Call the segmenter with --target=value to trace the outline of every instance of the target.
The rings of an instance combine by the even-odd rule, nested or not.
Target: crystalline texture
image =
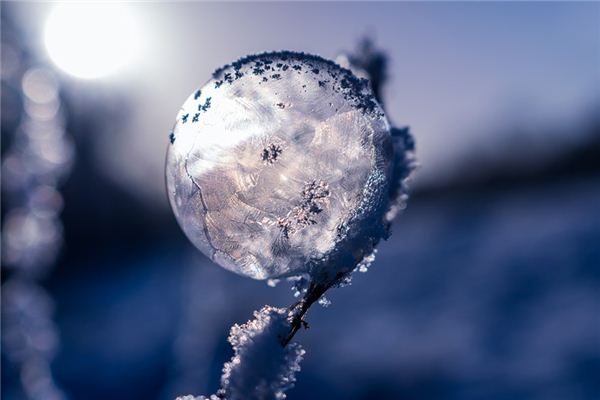
[[[294,385],[296,372],[300,371],[300,364],[305,352],[299,344],[291,343],[283,348],[280,340],[289,332],[290,326],[287,316],[287,310],[269,306],[265,306],[259,311],[254,313],[255,318],[240,326],[234,325],[231,329],[229,340],[234,349],[235,356],[224,366],[221,385],[224,396],[229,400],[281,400],[286,398],[285,392]]]
[[[250,56],[217,70],[207,84],[188,98],[181,109],[170,137],[166,173],[169,198],[177,220],[190,240],[206,255],[225,268],[256,279],[276,278],[307,273],[314,277],[337,265],[351,270],[367,255],[371,253],[374,245],[385,233],[385,214],[389,207],[389,194],[394,152],[387,120],[373,96],[366,80],[356,78],[351,72],[319,57],[298,53],[280,52]]]
[[[285,392],[293,387],[305,352],[298,343],[291,343],[286,346],[281,345],[282,338],[286,336],[290,328],[287,310],[269,306],[265,306],[259,311],[255,311],[253,319],[241,325],[235,325],[231,328],[230,335],[228,339],[234,350],[234,355],[231,360],[224,365],[221,381],[221,388],[216,395],[195,397],[190,395],[179,397],[175,400],[216,400],[220,399],[235,400],[284,400],[286,396]]]

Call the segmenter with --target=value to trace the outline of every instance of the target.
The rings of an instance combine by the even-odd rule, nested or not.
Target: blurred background
[[[416,139],[419,168],[413,176],[411,199],[368,273],[355,276],[351,287],[330,291],[331,307],[315,306],[309,315],[310,329],[296,336],[308,352],[288,399],[599,399],[600,387],[600,3],[147,3],[73,4],[1,2],[2,267],[2,399],[171,399],[180,394],[208,394],[218,389],[222,365],[233,353],[226,340],[230,325],[247,321],[261,305],[289,306],[294,300],[288,284],[273,288],[218,268],[191,246],[175,222],[165,195],[163,167],[169,132],[182,101],[205,82],[215,68],[250,53],[284,49],[309,52],[331,58],[355,50],[363,37],[370,37],[387,56],[387,78],[381,94],[390,119],[400,126],[409,125]]]

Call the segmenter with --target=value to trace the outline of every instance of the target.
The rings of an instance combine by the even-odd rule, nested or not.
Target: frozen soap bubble
[[[206,85],[191,95],[182,106],[170,137],[166,168],[167,189],[172,208],[179,223],[193,244],[220,266],[256,280],[308,274],[312,276],[336,275],[352,269],[366,256],[385,233],[391,181],[394,168],[394,148],[390,134],[390,126],[367,81],[356,77],[350,71],[317,56],[290,52],[276,52],[246,57],[216,71]]]

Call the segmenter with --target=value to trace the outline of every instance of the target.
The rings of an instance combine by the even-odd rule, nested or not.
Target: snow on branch
[[[221,389],[214,395],[207,397],[182,396],[176,400],[281,400],[286,398],[285,391],[293,387],[295,380],[295,375],[300,369],[300,363],[305,352],[298,343],[290,343],[285,346],[281,344],[291,329],[288,319],[288,310],[269,306],[265,306],[259,311],[255,311],[253,319],[242,325],[235,324],[231,329],[228,339],[234,350],[234,355],[231,360],[224,365],[221,381]]]

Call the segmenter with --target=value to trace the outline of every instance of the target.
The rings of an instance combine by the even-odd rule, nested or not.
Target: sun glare
[[[122,4],[112,3],[70,3],[57,5],[50,13],[45,28],[44,40],[47,51],[51,59],[59,68],[68,73],[79,78],[89,79],[102,77],[114,73],[133,61],[139,46],[138,28],[132,15]]]

